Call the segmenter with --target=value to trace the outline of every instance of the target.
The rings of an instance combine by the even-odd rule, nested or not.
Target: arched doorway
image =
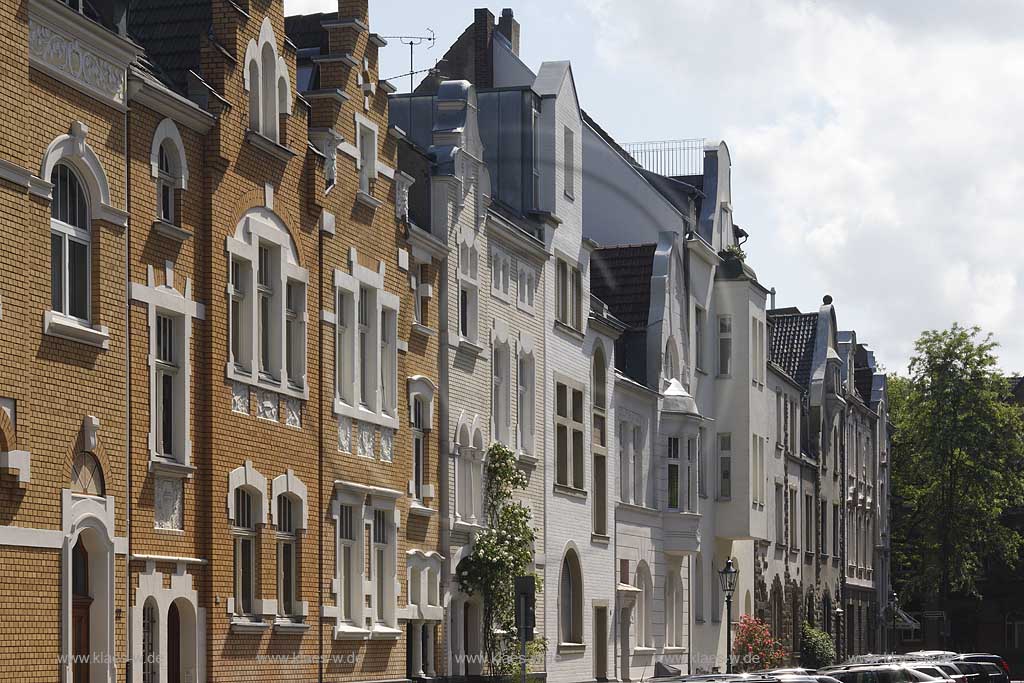
[[[84,537],[80,535],[72,551],[72,635],[73,679],[74,683],[89,683],[91,666],[87,658],[90,654],[90,614],[92,602],[89,579],[89,556]]]

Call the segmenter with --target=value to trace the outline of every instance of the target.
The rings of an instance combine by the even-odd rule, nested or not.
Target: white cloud
[[[903,368],[920,330],[947,327],[954,321],[978,325],[997,334],[1004,370],[1024,370],[1024,346],[1019,322],[1024,312],[1018,283],[1024,278],[1024,243],[1017,216],[1024,211],[1021,113],[1024,109],[1024,40],[1005,28],[1009,17],[1024,11],[1016,4],[998,3],[983,14],[975,4],[955,3],[937,11],[934,4],[795,2],[736,3],[668,2],[623,3],[607,1],[577,3],[595,23],[595,58],[608,83],[639,76],[647,88],[631,87],[632,104],[651,98],[641,117],[635,109],[585,105],[619,139],[658,139],[703,135],[727,139],[734,162],[734,202],[737,220],[752,236],[746,249],[761,279],[779,290],[778,303],[812,309],[826,292],[834,296],[841,326],[855,328],[889,368]]]

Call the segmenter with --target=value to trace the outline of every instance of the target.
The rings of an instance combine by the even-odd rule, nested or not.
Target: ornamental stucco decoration
[[[124,104],[125,84],[125,73],[124,69],[99,55],[92,49],[75,38],[65,35],[53,28],[42,23],[37,18],[29,17],[29,48],[30,58],[47,69],[58,73],[83,86],[101,99],[111,100],[119,104]]]
[[[338,447],[340,452],[352,453],[352,419],[346,416],[340,416],[338,423]]]
[[[393,446],[394,430],[385,428],[381,430],[381,453],[380,457],[381,461],[389,463],[393,462]]]
[[[155,497],[156,504],[155,517],[155,525],[157,529],[168,529],[179,530],[183,528],[182,517],[182,481],[178,479],[157,478]]]

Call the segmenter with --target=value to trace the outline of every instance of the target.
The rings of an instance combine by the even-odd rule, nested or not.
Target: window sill
[[[428,326],[424,325],[420,323],[413,323],[411,326],[411,331],[422,336],[427,337],[432,337],[437,334],[436,330]]]
[[[701,375],[707,376],[708,372],[704,369],[703,368],[698,366],[699,367],[695,367],[695,372]]]
[[[356,201],[374,210],[382,206],[384,202],[375,198],[369,193],[363,190],[357,190],[355,197]]]
[[[429,518],[437,514],[437,511],[430,507],[425,505],[418,501],[414,500],[410,503],[409,510],[409,514],[411,515]]]
[[[554,483],[554,492],[564,495],[577,498],[583,499],[587,498],[588,493],[585,489],[581,489],[571,486]]]
[[[472,534],[483,530],[485,526],[475,523],[468,522],[460,520],[457,520],[452,523],[452,531],[463,532],[468,534]]]
[[[192,233],[176,225],[157,219],[152,226],[154,231],[176,242],[184,242],[192,237]]]
[[[267,137],[259,132],[250,129],[246,131],[245,140],[253,146],[283,162],[287,162],[297,155],[295,151]]]
[[[164,534],[172,536],[185,536],[185,530],[181,529],[154,527],[153,531],[158,534]]]
[[[370,631],[355,626],[350,623],[341,623],[336,626],[333,637],[337,640],[364,640],[370,638]]]
[[[575,194],[568,191],[564,191],[563,194],[565,198],[569,200],[574,202],[575,200]]]
[[[175,478],[182,479],[191,478],[196,470],[194,466],[181,463],[174,460],[151,454],[149,465],[149,471],[155,474]]]
[[[399,422],[397,418],[385,413],[380,413],[373,411],[362,405],[354,407],[336,398],[334,400],[334,413],[357,421],[395,430],[399,430]]]
[[[465,351],[476,356],[481,356],[483,353],[483,347],[468,339],[460,336],[457,344],[459,351]]]
[[[297,388],[292,384],[284,380],[274,379],[263,373],[257,373],[255,377],[247,370],[230,361],[226,365],[226,376],[229,380],[250,386],[278,393],[293,398],[308,400],[308,387]]]
[[[271,626],[270,622],[262,621],[256,621],[243,617],[232,617],[230,624],[230,630],[235,633],[261,633]]]
[[[90,345],[105,350],[109,349],[109,331],[106,326],[92,325],[80,320],[66,316],[56,311],[49,310],[44,313],[44,334]]]
[[[380,624],[375,624],[370,632],[369,631],[371,640],[397,640],[403,633],[403,631],[399,629],[393,628]]]
[[[632,653],[634,655],[638,655],[642,656],[647,655],[652,655],[656,653],[656,649],[653,647],[634,647]]]
[[[577,653],[581,654],[585,652],[586,648],[586,645],[582,643],[559,643],[557,646],[557,653],[573,654]]]
[[[281,633],[302,633],[310,629],[310,624],[302,621],[295,621],[287,617],[280,617],[273,623],[273,631]]]
[[[684,647],[671,646],[667,646],[662,649],[662,654],[667,655],[671,655],[686,654],[688,650]]]
[[[555,318],[554,324],[554,328],[571,337],[581,342],[585,339],[583,332]]]
[[[611,539],[609,535],[595,532],[591,532],[591,543],[596,545],[607,546],[610,544]]]
[[[539,462],[539,458],[535,456],[519,450],[518,457],[519,463],[524,466],[532,467],[536,467]]]

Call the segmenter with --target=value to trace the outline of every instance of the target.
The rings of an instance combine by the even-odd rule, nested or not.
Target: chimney
[[[369,26],[368,9],[369,0],[338,0],[338,19],[355,19]]]
[[[473,75],[473,83],[478,88],[488,88],[493,86],[492,43],[492,36],[495,25],[493,14],[486,8],[478,8],[474,11],[473,34],[473,49],[472,62],[474,66]]]
[[[503,8],[498,24],[498,31],[504,35],[511,43],[513,54],[519,56],[520,38],[520,24],[514,17],[512,8]]]

